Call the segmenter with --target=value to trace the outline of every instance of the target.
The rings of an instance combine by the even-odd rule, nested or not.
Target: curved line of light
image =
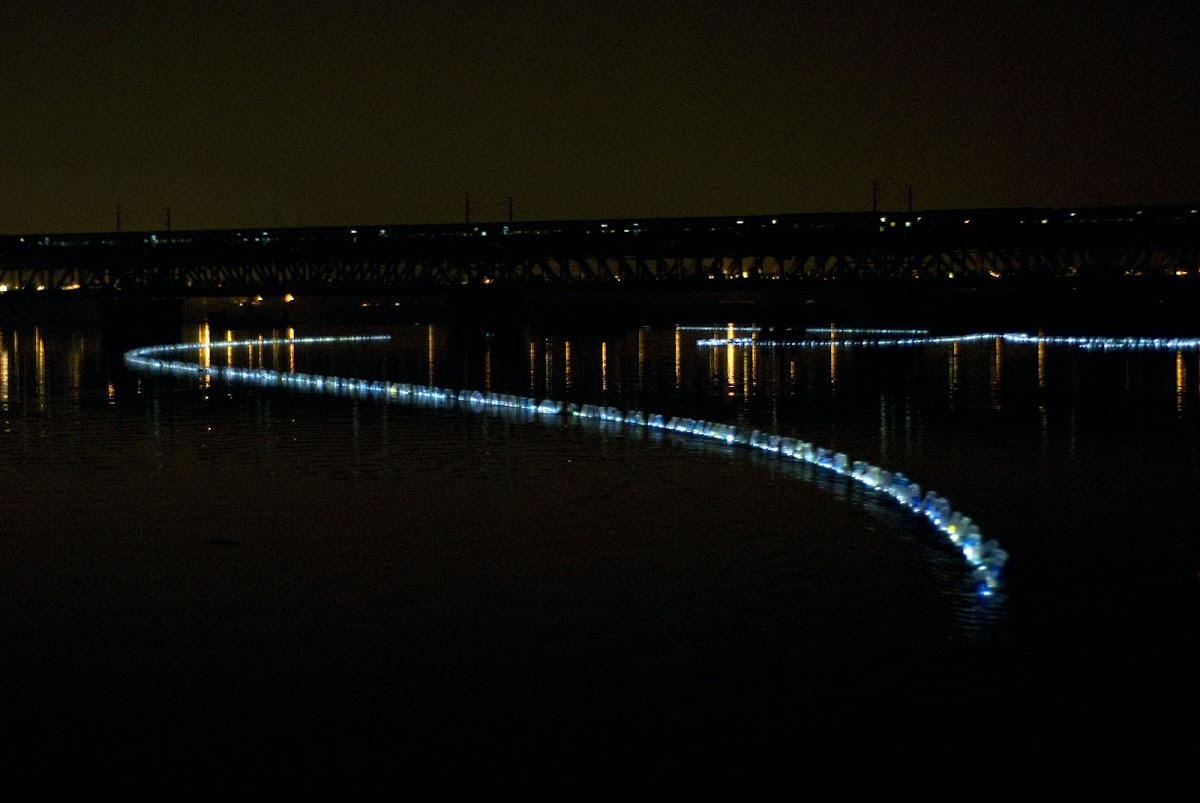
[[[1060,347],[1072,347],[1084,350],[1119,351],[1141,351],[1154,350],[1171,351],[1200,349],[1200,338],[1136,338],[1041,336],[1022,333],[975,333],[962,335],[867,338],[847,338],[840,335],[866,333],[872,330],[852,330],[833,329],[812,331],[824,331],[832,336],[820,339],[814,338],[799,340],[773,340],[741,337],[733,338],[708,338],[695,341],[698,347],[714,347],[809,348],[850,347],[870,348],[913,347],[995,340],[1001,339],[1009,343],[1021,345],[1046,345]]]
[[[931,490],[923,494],[920,485],[898,472],[892,472],[796,438],[697,419],[673,417],[588,404],[583,405],[504,394],[314,374],[281,372],[265,369],[208,366],[165,358],[178,353],[204,348],[204,344],[184,343],[137,348],[124,354],[125,364],[134,370],[218,379],[233,384],[251,384],[299,391],[328,393],[431,408],[455,408],[476,413],[508,414],[524,418],[570,418],[624,428],[664,431],[757,450],[780,459],[799,461],[856,481],[865,487],[889,495],[905,509],[928,520],[956,546],[971,567],[977,593],[989,597],[1000,584],[1000,573],[1009,555],[993,540],[983,540],[979,527],[969,517],[951,509],[950,501]],[[221,348],[389,340],[389,335],[231,341],[220,342]]]

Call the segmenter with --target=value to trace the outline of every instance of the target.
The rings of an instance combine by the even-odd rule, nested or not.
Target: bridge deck
[[[369,292],[419,287],[528,283],[697,282],[761,279],[1005,279],[1039,277],[1187,276],[1200,270],[1200,210],[1187,206],[1127,208],[941,210],[910,213],[787,214],[723,217],[459,224],[22,235],[0,236],[0,287],[7,291],[70,290],[196,294],[289,291]]]

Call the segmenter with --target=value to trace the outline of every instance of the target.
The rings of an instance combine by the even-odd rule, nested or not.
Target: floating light
[[[1038,336],[1022,333],[979,333],[944,336],[915,335],[890,337],[856,338],[841,336],[846,334],[889,333],[887,330],[821,329],[807,329],[811,333],[825,332],[829,337],[792,340],[782,340],[751,338],[708,338],[695,341],[698,347],[751,346],[765,348],[790,348],[794,349],[842,347],[873,348],[904,347],[918,347],[930,345],[948,345],[1000,339],[1012,344],[1023,345],[1043,345],[1078,348],[1082,350],[1129,351],[1161,350],[1168,351],[1200,349],[1200,338],[1162,337],[1104,337]],[[903,329],[890,334],[903,333]]]
[[[469,390],[462,390],[343,377],[279,372],[271,370],[214,366],[169,359],[171,355],[194,351],[194,342],[138,348],[124,354],[126,364],[136,370],[217,379],[233,384],[249,384],[380,400],[422,407],[455,407],[466,412],[504,414],[525,419],[556,419],[592,423],[605,429],[621,431],[664,430],[681,436],[715,441],[729,446],[755,449],[781,459],[806,463],[893,497],[902,507],[925,518],[957,547],[970,567],[978,594],[989,597],[1000,584],[1000,572],[1009,555],[994,541],[983,541],[977,526],[959,512],[952,510],[950,502],[931,491],[922,496],[919,484],[909,482],[906,477],[806,442],[769,432],[677,416],[665,421],[663,415],[588,404],[581,406],[560,401]],[[226,344],[232,347],[249,345],[306,344],[387,341],[387,335],[239,341]],[[990,338],[994,335],[975,335],[972,339]]]

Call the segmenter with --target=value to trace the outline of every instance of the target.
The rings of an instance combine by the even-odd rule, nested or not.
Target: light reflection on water
[[[417,506],[431,509],[420,521],[466,519],[455,537],[405,543],[406,554],[436,581],[480,582],[448,568],[482,554],[539,584],[563,582],[554,566],[574,565],[589,582],[618,583],[615,565],[640,580],[639,588],[544,598],[584,619],[611,605],[623,623],[644,616],[665,631],[695,620],[678,651],[699,650],[712,662],[731,658],[699,634],[705,623],[726,638],[783,633],[811,666],[822,652],[896,654],[910,644],[1016,643],[1049,650],[1059,641],[1087,656],[1160,638],[1190,639],[1200,527],[1191,495],[1197,481],[1197,352],[1095,353],[985,341],[898,351],[783,349],[751,344],[696,349],[697,337],[729,338],[725,323],[701,333],[679,328],[560,332],[525,327],[492,332],[428,325],[392,328],[393,342],[351,349],[222,344],[322,334],[300,330],[184,330],[199,364],[238,365],[520,393],[668,412],[778,430],[908,473],[956,501],[1013,554],[1005,621],[963,603],[961,562],[885,501],[825,472],[666,436],[636,441],[493,421],[455,422],[437,413],[405,413],[343,399],[324,400],[219,386],[200,388],[129,376],[107,356],[97,332],[0,330],[0,390],[5,430],[0,467],[37,478],[38,492],[1,508],[7,520],[102,563],[96,532],[67,522],[92,517],[103,523],[108,549],[132,539],[134,556],[154,546],[116,528],[125,514],[173,521],[154,535],[182,557],[188,538],[236,542],[275,560],[304,562],[309,583],[321,575],[306,559],[264,546],[263,535],[304,526],[293,514],[270,510],[283,498],[317,519],[351,500],[363,508],[338,512],[328,536],[340,533],[376,562],[354,577],[398,577],[384,568],[402,558],[360,533],[396,532]],[[438,592],[422,590],[420,573],[403,575],[417,607],[404,612],[431,628]],[[543,517],[589,543],[587,548],[518,537],[544,527]],[[518,602],[519,591],[491,589],[500,601],[553,631],[551,612]],[[633,651],[625,625],[588,619],[611,648]],[[18,600],[44,605],[21,572],[45,568],[29,557],[14,562]],[[486,615],[455,595],[456,625],[477,637]],[[560,651],[584,650],[582,636],[514,637],[529,650],[544,637]],[[287,480],[319,478],[338,491],[309,491],[307,501],[284,490]],[[242,570],[275,577],[277,589],[301,576],[251,561]],[[741,646],[760,671],[789,651]],[[292,600],[282,608],[332,629],[332,621]],[[337,548],[305,530],[308,548],[327,561]],[[762,626],[719,610],[719,600],[745,607]],[[344,599],[386,619],[385,608],[344,591]],[[200,583],[180,561],[160,576]],[[65,557],[51,568],[77,580],[77,569]],[[607,515],[625,533],[592,532]],[[1011,684],[1007,666],[980,683]],[[636,649],[675,668],[679,665],[639,643]],[[524,564],[505,549],[531,547]],[[243,486],[230,497],[218,496],[226,482]],[[441,500],[431,477],[455,496]],[[408,507],[381,498],[406,493]],[[266,606],[270,596],[239,591]],[[699,574],[675,574],[691,561]],[[676,613],[645,614],[651,604]],[[516,616],[502,619],[512,638]]]
[[[996,473],[987,460],[991,445],[972,443],[977,433],[948,431],[940,419],[933,429],[923,425],[923,417],[984,419],[1019,428],[1017,447],[1037,455],[1046,472],[1058,470],[1052,462],[1078,459],[1080,416],[1096,417],[1099,427],[1114,424],[1112,404],[1100,390],[1092,404],[1079,393],[1080,369],[1086,367],[1088,383],[1104,383],[1114,362],[1056,350],[1061,370],[1048,376],[1046,342],[1036,344],[1036,392],[1030,371],[1021,369],[1032,355],[1018,347],[1011,357],[1013,378],[1005,382],[1003,342],[999,337],[963,342],[943,342],[908,354],[888,355],[829,347],[829,370],[822,372],[805,349],[795,353],[759,345],[757,332],[734,342],[735,330],[730,324],[704,331],[635,329],[621,337],[599,336],[598,388],[594,368],[586,364],[570,366],[570,341],[553,336],[534,336],[526,329],[520,334],[528,350],[528,388],[540,396],[642,407],[657,403],[667,410],[693,410],[714,420],[766,427],[819,442],[911,473],[938,486],[958,488],[994,507],[1007,479],[996,479],[996,494],[985,494],[969,476]],[[493,333],[488,334],[483,377],[477,376],[467,343],[464,358],[435,368],[433,327],[426,326],[429,353],[425,375],[458,387],[492,387]],[[1176,418],[1197,405],[1183,393],[1182,352],[1174,354]],[[683,350],[683,342],[709,336],[732,341],[718,349]],[[659,364],[672,345],[675,394],[661,379]],[[1116,364],[1133,360],[1143,367],[1163,362],[1157,354],[1114,354]],[[1128,402],[1143,417],[1153,405],[1148,387]],[[359,355],[358,375],[379,376],[369,356]],[[1035,415],[1037,439],[1021,443],[1029,414]],[[857,412],[870,400],[877,409],[874,428]],[[838,359],[843,362],[843,384],[855,382],[850,394],[839,398]],[[962,437],[984,457],[971,465],[962,449]],[[1067,382],[1070,392],[1064,397],[1046,391],[1047,382]],[[927,382],[944,375],[944,394],[931,393]],[[345,366],[327,355],[324,370],[342,370]],[[943,374],[930,359],[940,351],[945,357]],[[400,329],[397,348],[403,353],[405,329]],[[387,378],[412,380],[401,371]],[[622,354],[634,368],[621,369]]]

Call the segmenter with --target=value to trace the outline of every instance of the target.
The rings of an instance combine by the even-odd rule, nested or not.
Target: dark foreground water
[[[1000,594],[981,600],[960,557],[926,524],[858,486],[735,448],[558,423],[551,424],[129,373],[119,359],[128,343],[86,328],[0,325],[0,640],[0,747],[6,769],[50,782],[104,775],[135,785],[166,777],[180,788],[213,788],[244,779],[289,785],[435,775],[451,787],[478,777],[532,785],[561,780],[577,790],[624,785],[647,775],[673,788],[830,775],[848,782],[897,778],[1040,779],[1121,776],[1142,784],[1196,776],[1196,615],[1200,610],[1200,355],[1194,350],[1101,353],[994,342],[881,350],[696,345],[727,328],[390,325],[387,344],[225,349],[221,340],[288,336],[271,328],[226,329],[196,321],[164,339],[211,341],[189,359],[504,392],[735,422],[804,438],[906,474],[948,497],[1012,554]],[[763,342],[805,336],[779,329],[754,333]],[[297,337],[341,331],[309,324]]]

